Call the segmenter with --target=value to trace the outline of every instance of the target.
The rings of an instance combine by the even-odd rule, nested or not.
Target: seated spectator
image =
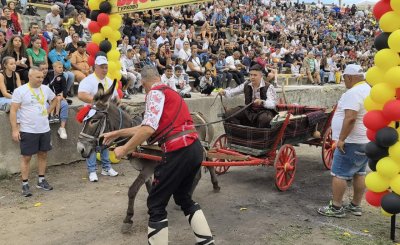
[[[0,53],[2,53],[7,43],[7,40],[5,38],[6,35],[4,31],[0,30]]]
[[[199,84],[201,94],[205,94],[205,95],[209,96],[211,93],[215,88],[215,86],[213,84],[213,80],[211,75],[211,71],[210,70],[206,70],[205,72],[205,76],[202,76],[200,80],[200,86]]]
[[[17,87],[21,86],[21,82],[18,73],[15,72],[16,68],[16,62],[14,58],[9,56],[5,56],[2,60],[1,68],[2,67],[4,72],[0,73],[0,110],[2,111],[9,112],[10,110],[11,102],[12,98],[12,94]]]
[[[58,31],[53,28],[52,24],[48,23],[47,25],[46,23],[46,29],[43,33],[43,36],[46,40],[48,45],[49,44],[51,43],[54,36],[54,35],[58,34]]]
[[[226,59],[226,66],[228,69],[229,73],[231,73],[233,78],[237,84],[238,85],[244,83],[244,76],[242,72],[240,71],[242,67],[243,69],[244,67],[245,66],[241,64],[239,60],[240,56],[240,52],[239,51],[235,51],[232,56],[228,56]]]
[[[157,41],[157,46],[160,46],[162,44],[166,44],[164,43],[169,42],[169,39],[167,37],[167,31],[165,30],[161,30],[161,35],[157,38],[156,43]]]
[[[41,48],[41,40],[38,36],[34,36],[31,38],[30,49],[29,47],[26,51],[28,56],[29,64],[32,68],[32,66],[37,66],[42,63],[47,63],[47,55],[45,50]]]
[[[8,40],[14,35],[12,29],[7,26],[7,19],[3,16],[1,16],[0,19],[0,31],[4,32],[5,33],[5,37],[7,41]]]
[[[175,80],[175,85],[177,89],[177,93],[178,91],[182,98],[191,98],[191,93],[190,95],[191,88],[189,84],[189,82],[187,74],[184,74],[183,66],[177,65],[176,64],[174,73],[175,72],[174,76]]]
[[[48,50],[48,47],[46,38],[41,35],[40,34],[39,26],[37,23],[31,22],[29,28],[29,33],[25,35],[23,39],[25,46],[29,46],[31,43],[31,38],[35,36],[37,36],[40,38],[41,42],[41,48],[46,51],[47,54]]]
[[[188,75],[193,77],[195,78],[195,82],[192,84],[189,85],[192,87],[192,92],[198,92],[197,87],[199,86],[200,82],[200,78],[204,73],[204,67],[202,67],[200,60],[197,55],[197,45],[192,45],[191,52],[191,56],[188,61],[187,63],[187,67],[186,71]]]
[[[176,84],[177,82],[175,77],[174,74],[172,66],[168,65],[165,68],[165,72],[161,77],[161,82],[166,85],[168,86],[175,91],[177,91]]]
[[[87,30],[88,28],[88,26],[91,20],[87,18],[87,13],[85,9],[81,9],[80,11],[79,9],[79,13],[81,16],[81,23],[83,27],[83,28]]]
[[[11,10],[8,6],[4,7],[3,8],[3,15],[7,21],[7,28],[12,29],[10,30],[14,33],[12,34],[21,34],[22,30],[20,25],[17,19],[13,18]]]
[[[154,53],[150,53],[149,60],[151,66],[157,67],[157,61],[156,54]]]
[[[73,36],[75,33],[75,28],[71,26],[68,29],[68,33],[69,35],[65,37],[64,42],[65,47],[69,46],[67,45],[73,42]]]
[[[309,52],[307,56],[304,60],[303,63],[303,67],[304,67],[306,71],[306,75],[309,81],[314,85],[319,85],[321,84],[320,80],[319,67],[317,67],[317,63],[314,57],[314,53],[313,52]]]
[[[200,11],[195,14],[193,18],[193,23],[198,26],[203,26],[206,22],[207,21],[206,17],[205,13],[206,15],[206,10],[205,8],[201,8]]]
[[[67,43],[65,50],[70,53],[72,54],[73,53],[76,51],[77,51],[78,47],[78,42],[80,41],[80,37],[79,37],[78,33],[74,33],[73,35],[72,33],[72,43],[71,41],[68,45]]]
[[[67,91],[66,80],[63,74],[63,64],[58,61],[53,63],[53,78],[48,85],[53,92],[55,93],[57,99],[57,103],[55,108],[53,111],[49,112],[50,117],[49,118],[49,122],[52,123],[59,123],[60,121],[60,117],[59,117],[61,102],[63,99],[67,97]]]
[[[45,20],[45,25],[51,24],[55,29],[60,29],[60,28],[62,24],[62,20],[60,16],[60,8],[58,5],[54,4],[55,5],[51,6],[51,12],[46,15]]]
[[[61,38],[59,37],[54,37],[53,40],[51,48],[52,48],[48,56],[51,63],[52,64],[57,61],[59,61],[63,64],[64,70],[64,75],[66,79],[67,83],[67,91],[70,91],[75,79],[74,73],[71,72],[71,63],[70,59],[72,54],[68,53],[64,50],[64,43],[63,43]],[[71,95],[70,92],[69,95]]]
[[[136,65],[133,58],[134,56],[134,50],[132,47],[128,47],[128,49],[126,55],[121,58],[122,70],[121,74],[128,82],[128,87],[127,85],[128,93],[129,94],[135,94],[140,91],[142,91],[141,86],[141,76],[139,72],[135,71],[135,67]]]
[[[76,51],[72,53],[70,62],[71,60],[72,71],[75,77],[75,81],[79,83],[81,81],[90,74],[90,67],[88,63],[88,55],[86,52],[86,43],[82,41],[78,41],[77,44],[77,49]]]
[[[59,6],[60,10],[61,10],[60,14],[61,18],[65,18],[65,17],[70,15],[75,9],[75,8],[70,2],[70,0],[55,0],[54,3]]]
[[[29,65],[27,64],[28,58],[26,51],[26,48],[21,37],[19,36],[14,36],[7,42],[6,46],[3,51],[1,57],[11,56],[12,57],[16,60],[16,72],[19,74],[21,81],[22,84],[28,82],[28,75]]]
[[[128,47],[129,48],[132,48],[131,44],[130,46],[129,44],[130,40],[129,42],[129,36],[125,35],[122,38],[122,43],[118,45],[118,48],[122,56],[125,56],[127,52]]]
[[[224,88],[229,87],[230,83],[232,79],[232,75],[233,74],[229,73],[229,69],[226,64],[225,53],[226,52],[220,52],[217,60],[216,67],[217,73],[220,78],[221,84],[220,83],[221,88]]]
[[[64,92],[65,91],[62,91],[62,99],[58,98],[60,101],[60,109],[56,112],[59,112],[58,116],[59,114],[60,127],[57,132],[61,139],[67,139],[66,126],[66,125],[68,118],[69,106],[72,102],[72,100],[66,98]],[[58,73],[54,71],[54,70],[49,72],[48,69],[48,64],[44,63],[43,63],[39,65],[40,72],[41,71],[42,71],[44,76],[43,85],[52,86],[57,86],[54,84],[57,79],[56,83],[62,84],[65,83],[65,78],[64,76],[56,75]],[[62,64],[58,65],[59,69],[60,71],[62,68]],[[57,123],[53,119],[53,123]],[[53,83],[53,85],[49,84]]]
[[[170,63],[170,59],[171,55],[169,54],[168,56],[167,51],[165,45],[166,44],[161,44],[158,49],[157,58],[157,68],[159,72],[160,76],[161,75],[164,73],[166,65],[167,65]]]
[[[11,19],[12,19],[20,24],[19,25],[19,26],[23,26],[22,23],[22,19],[20,15],[16,10],[16,2],[11,0],[12,1],[7,1],[7,5],[10,9],[11,13]]]

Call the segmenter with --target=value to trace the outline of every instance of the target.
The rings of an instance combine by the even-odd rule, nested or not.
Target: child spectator
[[[172,66],[168,65],[165,68],[165,72],[161,77],[161,82],[167,85],[172,89],[175,91],[177,91],[176,84],[176,80],[173,73],[173,69]]]
[[[9,112],[11,103],[12,95],[13,92],[16,88],[21,86],[21,82],[18,74],[15,72],[16,68],[16,62],[14,58],[9,56],[7,56],[3,58],[1,66],[3,67],[3,71],[0,75],[0,110],[2,111]]]
[[[179,65],[178,65],[176,66],[175,67],[175,76],[174,74],[175,81],[175,85],[177,89],[177,90],[183,98],[191,98],[191,93],[190,95],[191,88],[189,84],[189,80],[188,77],[184,72],[183,68]]]
[[[215,88],[213,85],[213,80],[211,74],[212,73],[210,70],[206,70],[205,75],[200,78],[200,90],[201,94],[206,94],[208,97],[211,93]]]
[[[66,80],[63,74],[63,65],[61,62],[57,61],[53,63],[54,78],[53,76],[53,78],[48,85],[49,85],[50,89],[54,92],[56,96],[57,102],[56,106],[54,110],[50,112],[50,116],[49,121],[51,123],[59,123],[60,121],[60,117],[59,117],[61,102],[67,95],[67,91]]]

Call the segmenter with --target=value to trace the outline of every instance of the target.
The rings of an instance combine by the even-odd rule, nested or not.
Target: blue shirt
[[[68,56],[68,53],[63,49],[60,54],[55,50],[57,49],[54,49],[49,52],[48,56],[52,64],[53,63],[57,61],[60,61],[63,65],[65,69],[70,70],[71,68],[71,62],[72,61],[64,59]]]

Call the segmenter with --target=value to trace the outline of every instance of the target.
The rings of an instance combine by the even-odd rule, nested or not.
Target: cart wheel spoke
[[[213,148],[223,149],[227,148],[227,138],[226,134],[219,136],[216,140],[213,146]],[[216,174],[220,175],[226,173],[230,167],[231,166],[216,166],[215,169]],[[215,162],[229,162],[228,160],[216,159],[215,158],[211,160]]]

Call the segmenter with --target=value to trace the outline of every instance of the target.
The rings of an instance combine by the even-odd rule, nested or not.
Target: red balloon
[[[364,125],[369,129],[374,131],[378,131],[378,130],[387,126],[390,122],[390,120],[386,119],[384,116],[382,111],[377,110],[374,110],[367,112],[364,117],[363,120]]]
[[[94,66],[95,58],[94,57],[96,56],[90,55],[88,58],[88,62],[89,66]]]
[[[391,121],[399,121],[400,119],[400,100],[393,100],[389,101],[385,104],[383,109],[382,111],[385,118]]]
[[[109,24],[109,15],[104,13],[100,13],[97,18],[97,22],[100,27],[101,27],[105,26]]]
[[[377,3],[376,4],[373,9],[373,13],[376,19],[378,20],[386,13],[390,11],[392,11],[392,9],[390,5],[390,1],[386,1],[382,0]]]
[[[375,131],[368,129],[367,128],[366,136],[367,134],[367,138],[371,141],[374,141],[375,143],[376,135],[376,131]]]
[[[123,97],[123,93],[121,89],[118,89],[117,92],[120,99],[124,98]]]
[[[383,196],[389,193],[389,191],[379,192],[380,193],[373,192],[368,190],[365,195],[365,198],[367,202],[371,205],[376,207],[380,207],[381,205],[381,200]]]
[[[93,34],[93,33],[97,33],[100,32],[101,27],[99,25],[96,21],[91,21],[88,26],[88,30]]]
[[[91,56],[95,56],[98,51],[100,50],[99,46],[95,43],[89,43],[86,48],[87,53]]]

